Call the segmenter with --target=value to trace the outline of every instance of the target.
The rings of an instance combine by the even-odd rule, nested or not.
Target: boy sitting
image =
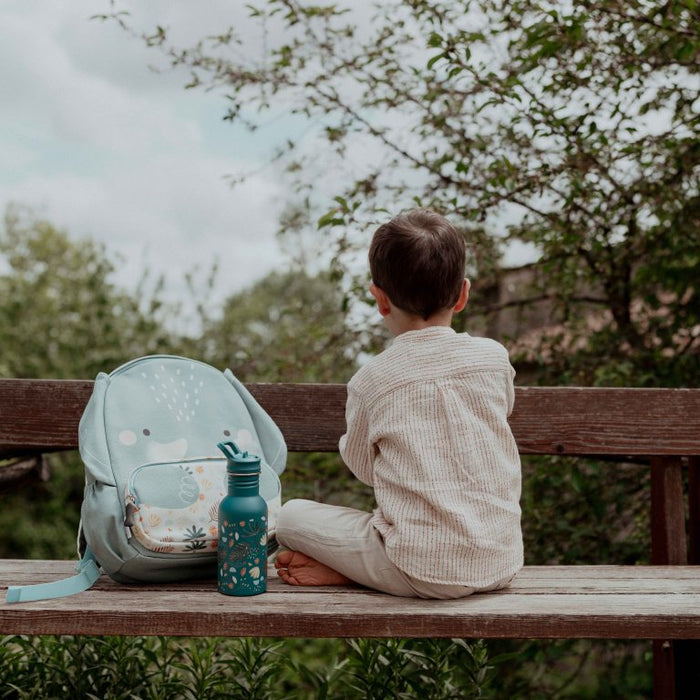
[[[524,564],[520,516],[521,471],[518,450],[507,421],[514,402],[513,373],[505,348],[493,340],[456,333],[451,327],[452,317],[467,304],[470,284],[464,277],[466,253],[463,237],[445,218],[429,210],[412,210],[377,228],[370,247],[371,292],[394,340],[391,346],[362,367],[349,382],[346,411],[347,431],[340,441],[340,455],[358,479],[373,487],[377,506],[373,513],[300,499],[289,500],[281,509],[276,538],[288,550],[280,552],[275,563],[279,577],[292,585],[330,585],[354,582],[397,596],[449,599],[505,587]]]

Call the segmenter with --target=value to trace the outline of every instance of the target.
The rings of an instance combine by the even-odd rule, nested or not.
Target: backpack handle
[[[72,577],[52,582],[39,584],[20,586],[10,586],[7,591],[6,598],[6,603],[26,602],[57,598],[67,596],[84,591],[90,588],[100,576],[99,568],[93,554],[88,548],[80,562],[77,563],[78,574]]]

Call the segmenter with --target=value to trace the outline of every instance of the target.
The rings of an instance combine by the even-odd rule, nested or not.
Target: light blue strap
[[[99,568],[91,551],[87,549],[82,559],[76,566],[79,573],[72,577],[53,582],[31,585],[8,587],[6,598],[7,603],[35,601],[63,597],[84,591],[90,588],[100,576]]]

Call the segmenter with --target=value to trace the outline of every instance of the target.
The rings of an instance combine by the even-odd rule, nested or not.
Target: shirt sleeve
[[[342,458],[347,466],[360,481],[373,487],[373,448],[370,442],[368,412],[364,403],[356,393],[348,388],[348,398],[346,406],[346,433],[340,438],[339,449]]]

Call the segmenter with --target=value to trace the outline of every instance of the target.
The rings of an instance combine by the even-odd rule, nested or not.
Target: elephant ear
[[[279,475],[284,471],[286,465],[287,449],[284,438],[279,428],[245,387],[233,374],[230,369],[225,369],[224,375],[238,393],[247,408],[255,429],[262,449],[265,462]]]
[[[101,483],[112,486],[116,485],[115,476],[110,465],[104,416],[104,407],[105,395],[111,378],[105,373],[99,373],[96,378],[92,394],[85,408],[80,420],[78,433],[79,437],[79,451],[85,467],[86,483]]]

